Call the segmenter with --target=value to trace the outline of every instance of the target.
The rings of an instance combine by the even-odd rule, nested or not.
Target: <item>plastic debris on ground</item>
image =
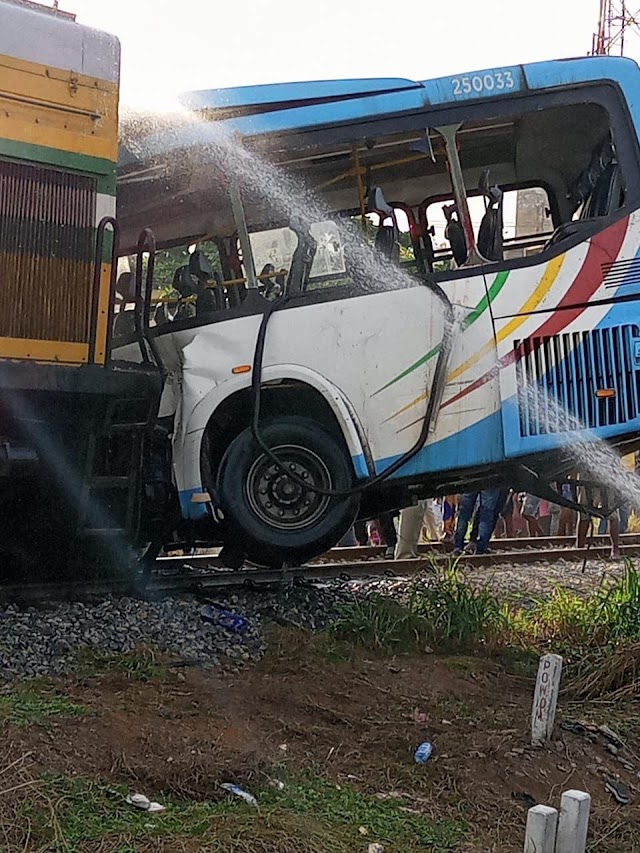
[[[247,619],[231,611],[225,609],[215,604],[210,603],[202,606],[200,612],[202,619],[234,633],[243,633],[249,628],[249,623]]]
[[[126,802],[138,809],[152,813],[160,813],[165,811],[166,807],[157,802],[151,800],[143,794],[135,793],[126,797]]]
[[[384,846],[380,843],[375,842],[368,845],[367,853],[384,853]]]
[[[431,743],[427,742],[422,742],[418,747],[415,752],[414,757],[415,762],[419,764],[425,764],[431,757],[433,751],[433,747]]]
[[[238,786],[232,783],[223,783],[219,786],[229,793],[242,799],[249,804],[257,808],[258,803],[255,797]]]
[[[614,798],[620,805],[628,805],[631,801],[631,796],[630,789],[623,783],[611,776],[604,776],[605,788]]]
[[[424,724],[428,723],[429,719],[427,714],[418,710],[418,708],[414,708],[411,714],[411,719],[415,722],[419,724]]]

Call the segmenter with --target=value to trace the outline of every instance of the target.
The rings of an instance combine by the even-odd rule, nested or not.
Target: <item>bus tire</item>
[[[238,435],[227,448],[218,472],[217,493],[221,501],[225,519],[225,543],[230,547],[241,550],[251,562],[272,567],[284,564],[295,565],[319,555],[335,545],[354,521],[359,505],[359,495],[328,496],[306,489],[286,474],[291,469],[298,477],[322,489],[348,491],[353,485],[353,468],[346,449],[332,434],[312,420],[297,416],[275,418],[264,423],[260,431],[261,440],[276,454],[284,469],[263,451],[248,428]]]

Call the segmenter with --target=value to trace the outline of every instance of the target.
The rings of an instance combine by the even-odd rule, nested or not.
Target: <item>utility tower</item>
[[[618,54],[623,56],[626,32],[630,29],[640,33],[640,8],[633,15],[629,9],[627,0],[599,0],[599,10],[598,31],[593,35],[591,55],[597,55]]]

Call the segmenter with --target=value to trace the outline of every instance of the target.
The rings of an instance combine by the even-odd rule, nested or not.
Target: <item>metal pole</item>
[[[239,185],[234,181],[229,186],[229,194],[235,223],[242,252],[243,264],[247,281],[247,289],[257,289],[258,285],[253,256]]]
[[[452,187],[462,226],[465,234],[468,253],[467,258],[463,266],[470,266],[483,264],[477,250],[474,232],[467,200],[467,196],[465,184],[456,144],[456,135],[462,124],[457,124],[434,128],[444,139]]]

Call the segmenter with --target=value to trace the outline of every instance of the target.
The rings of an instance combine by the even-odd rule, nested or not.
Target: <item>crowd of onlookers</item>
[[[488,553],[492,539],[498,538],[560,536],[575,536],[576,547],[585,547],[589,533],[609,534],[612,558],[619,557],[619,535],[628,531],[630,508],[608,489],[601,487],[573,472],[556,489],[562,496],[585,508],[595,509],[608,517],[602,518],[557,504],[525,492],[517,492],[512,489],[487,489],[423,500],[397,513],[390,512],[367,522],[358,522],[341,541],[341,545],[376,545],[385,547],[385,557],[403,559],[416,557],[418,543],[439,541],[449,542],[454,555]]]

